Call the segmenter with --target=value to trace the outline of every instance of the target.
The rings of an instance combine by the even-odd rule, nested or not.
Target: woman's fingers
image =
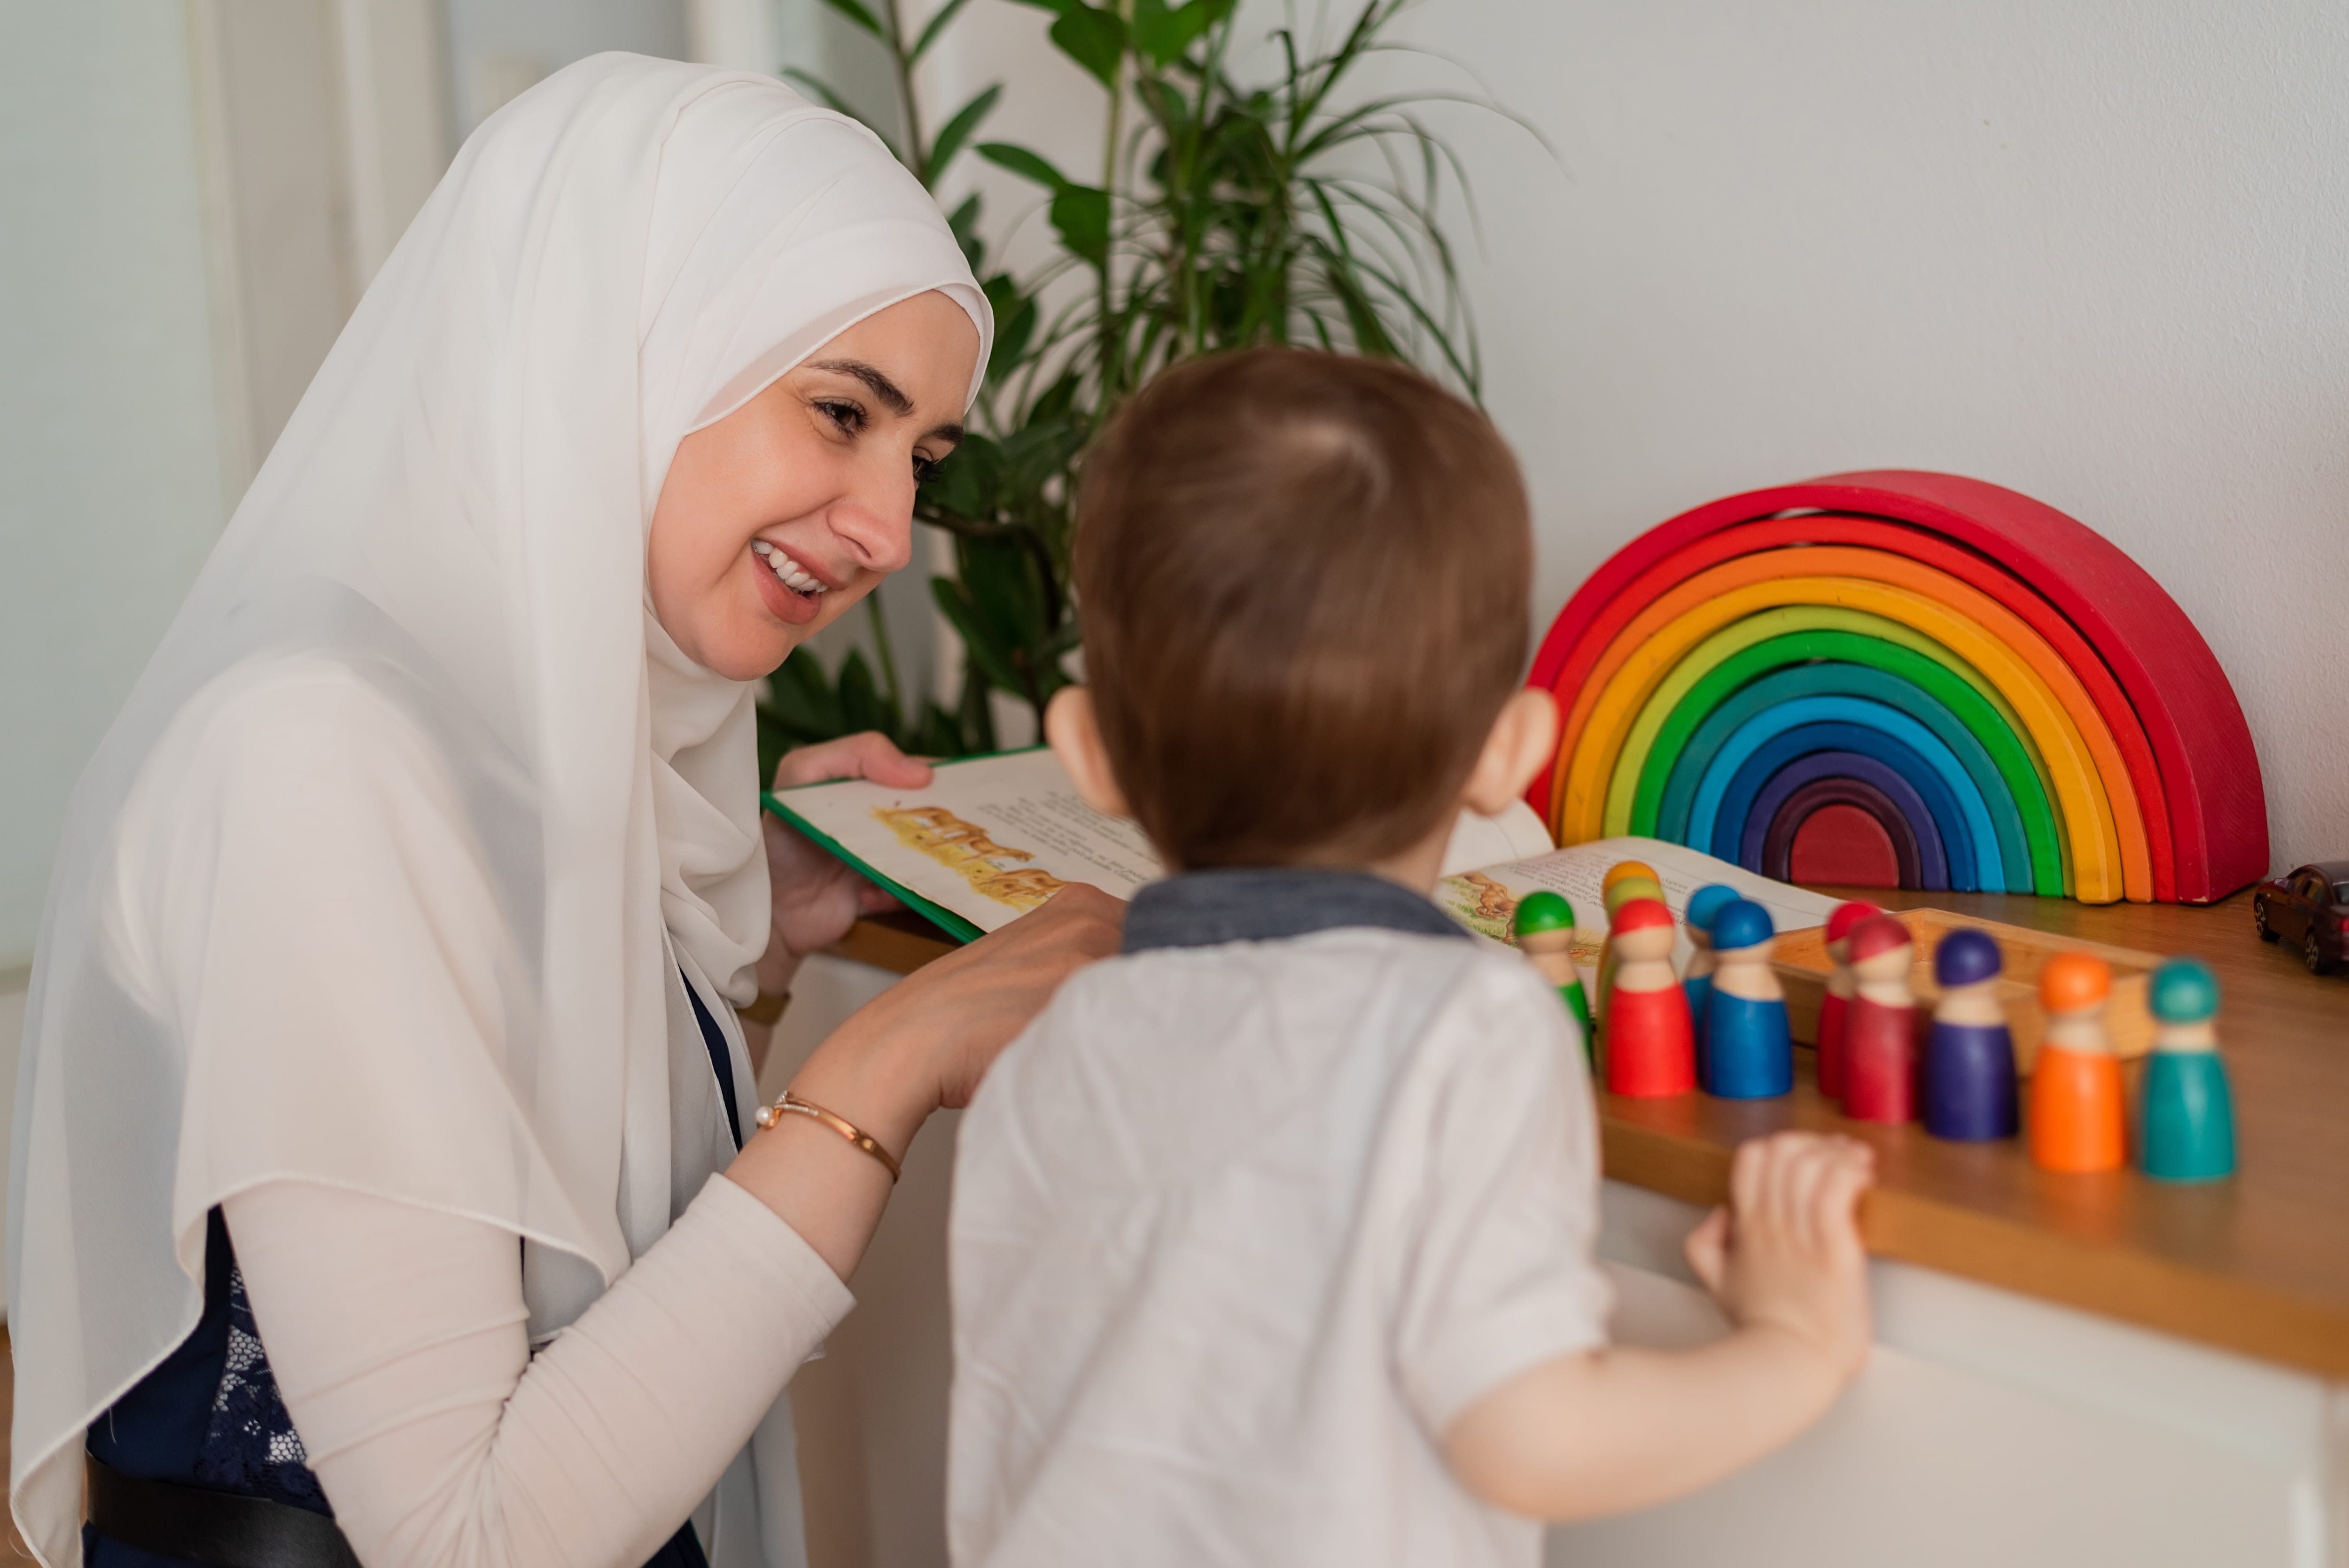
[[[948,1020],[949,1045],[940,1068],[942,1103],[952,1107],[966,1103],[997,1054],[1020,1032],[1074,970],[1118,951],[1125,906],[1123,902],[1087,884],[1070,884],[1043,905],[935,965],[914,978],[935,977],[939,987],[931,998]]]
[[[933,770],[927,763],[907,757],[884,735],[869,731],[798,748],[785,754],[778,765],[772,788],[779,789],[837,779],[860,778],[894,788],[922,788],[931,781]]]

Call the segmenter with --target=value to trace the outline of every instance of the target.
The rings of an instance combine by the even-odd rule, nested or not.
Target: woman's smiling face
[[[962,436],[960,420],[980,347],[978,331],[961,306],[935,290],[898,303],[842,332],[741,407],[682,440],[660,491],[650,530],[647,570],[655,614],[681,650],[705,667],[734,680],[756,679],[777,668],[792,651],[911,560],[914,493],[922,473],[949,454]]]

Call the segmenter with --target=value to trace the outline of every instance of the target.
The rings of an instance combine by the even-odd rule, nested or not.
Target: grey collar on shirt
[[[1238,941],[1278,940],[1340,927],[1374,927],[1420,934],[1466,939],[1469,934],[1423,897],[1393,882],[1367,872],[1330,868],[1276,867],[1216,869],[1184,873],[1144,887],[1134,895],[1124,923],[1123,951],[1130,954],[1159,948],[1206,946]]]

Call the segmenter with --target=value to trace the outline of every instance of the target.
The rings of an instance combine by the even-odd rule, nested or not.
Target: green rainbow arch
[[[1971,665],[1921,634],[1866,612],[1815,606],[1776,611],[1735,623],[1701,644],[1678,664],[1640,710],[1610,779],[1606,819],[1608,833],[1655,835],[1676,799],[1682,812],[1712,754],[1743,719],[1776,702],[1813,694],[1871,698],[1924,723],[1961,760],[1991,810],[2008,891],[2058,895],[2068,888],[2065,833],[2044,764],[2003,698]]]
[[[1806,697],[1838,696],[1870,700],[1916,721],[1946,747],[1980,799],[1998,849],[2000,892],[2037,892],[2033,847],[2043,848],[2054,891],[2061,892],[2060,866],[2053,852],[2054,824],[2043,797],[2037,801],[2043,836],[2033,847],[2017,791],[2018,779],[2001,768],[1982,738],[1932,694],[1901,676],[1865,665],[1826,662],[1778,669],[1739,688],[1709,710],[1670,768],[1659,820],[1684,820],[1703,777],[1723,745],[1751,720],[1776,707]],[[2015,758],[2027,799],[2037,791],[2037,779]]]

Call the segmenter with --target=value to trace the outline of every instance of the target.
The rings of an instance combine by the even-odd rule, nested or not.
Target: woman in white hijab
[[[471,139],[332,350],[78,790],[47,910],[28,1016],[8,1221],[15,1518],[46,1563],[243,1563],[781,1564],[803,1561],[785,1382],[851,1305],[846,1286],[911,1137],[932,1108],[957,1102],[1067,970],[1114,945],[1114,903],[1082,888],[895,988],[820,1047],[792,1087],[810,1105],[751,1137],[752,1077],[734,1007],[785,985],[797,955],[838,935],[861,903],[846,878],[778,830],[761,854],[750,683],[909,557],[913,486],[955,443],[989,339],[988,310],[936,207],[870,134],[762,77],[609,55],[559,73]],[[854,771],[913,785],[926,772],[868,737],[793,758],[795,778]]]

